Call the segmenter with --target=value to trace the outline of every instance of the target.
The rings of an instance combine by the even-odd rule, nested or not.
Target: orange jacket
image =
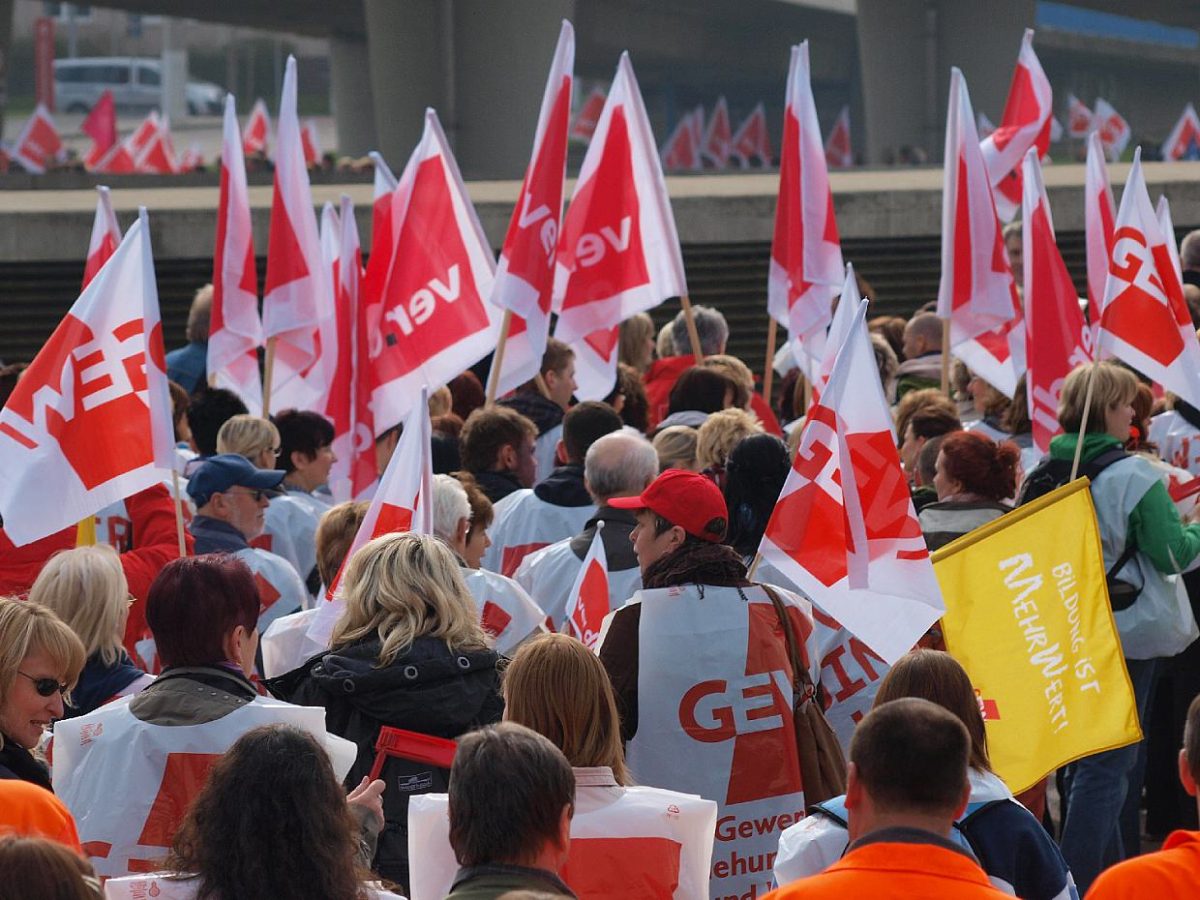
[[[880,900],[919,898],[926,900],[994,900],[1007,896],[991,886],[985,873],[971,857],[944,838],[911,829],[887,829],[857,841],[843,857],[820,874],[794,882],[766,895],[766,900],[817,900],[858,897]]]
[[[1200,891],[1200,832],[1176,831],[1167,837],[1160,851],[1143,855],[1126,861],[1104,871],[1091,886],[1085,900],[1122,900],[1126,898],[1153,898],[1157,900],[1170,900],[1196,897]]]
[[[64,845],[78,852],[82,852],[75,822],[67,808],[53,793],[31,782],[13,779],[2,779],[0,783],[0,835],[13,834],[29,837],[42,837]]]

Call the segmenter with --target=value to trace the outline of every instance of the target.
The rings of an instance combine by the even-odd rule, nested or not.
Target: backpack
[[[1070,479],[1072,460],[1046,457],[1027,476],[1020,490],[1017,506],[1024,505],[1066,484]],[[1121,611],[1133,605],[1140,593],[1141,588],[1117,578],[1116,574],[1133,558],[1138,548],[1132,535],[1128,535],[1126,548],[1106,573],[1106,579],[1111,607],[1115,611]],[[1081,462],[1078,475],[1087,476],[1091,482],[1107,467],[1130,455],[1123,449],[1116,447],[1103,452],[1087,462]]]

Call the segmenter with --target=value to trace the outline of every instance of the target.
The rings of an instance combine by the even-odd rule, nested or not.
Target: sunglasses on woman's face
[[[35,690],[39,696],[46,697],[50,697],[57,691],[60,695],[64,695],[70,687],[68,685],[57,681],[56,679],[48,677],[44,678],[35,678],[24,673],[18,670],[18,674],[27,678],[34,683]]]

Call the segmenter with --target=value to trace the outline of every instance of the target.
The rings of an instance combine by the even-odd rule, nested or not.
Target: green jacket
[[[1172,574],[1178,572],[1192,562],[1200,552],[1200,524],[1184,525],[1164,483],[1160,480],[1153,485],[1135,506],[1129,517],[1127,532],[1135,540],[1139,551],[1163,574]],[[1084,435],[1081,463],[1088,461],[1103,452],[1119,446],[1121,441],[1107,434],[1093,432]],[[1050,446],[1050,456],[1055,459],[1073,460],[1078,435],[1071,433],[1053,437]]]
[[[447,900],[496,900],[511,891],[523,890],[571,898],[577,897],[556,875],[548,871],[520,866],[494,864],[460,869]]]

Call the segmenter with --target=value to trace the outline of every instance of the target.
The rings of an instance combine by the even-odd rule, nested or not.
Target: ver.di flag
[[[701,147],[702,156],[716,169],[727,169],[732,150],[732,130],[726,98],[722,95],[716,102],[712,115],[709,119]]]
[[[1110,185],[1102,142],[1098,133],[1094,132],[1088,136],[1085,185],[1085,226],[1088,316],[1091,333],[1095,335],[1098,330],[1114,239],[1116,207]]]
[[[1067,135],[1073,138],[1086,138],[1092,130],[1093,122],[1093,112],[1073,94],[1068,94],[1067,98],[1068,104]]]
[[[842,169],[851,167],[854,163],[851,141],[850,124],[850,114],[849,105],[843,106],[825,143],[825,155],[828,168]]]
[[[143,207],[118,248],[87,286],[21,377],[0,414],[0,511],[6,532],[16,546],[22,546],[94,515],[98,510],[160,482],[174,464],[174,436],[148,218]]]
[[[598,644],[603,621],[609,612],[609,590],[607,558],[602,539],[604,521],[598,521],[594,536],[579,573],[571,589],[566,609],[565,630],[585,644],[589,650],[595,650]]]
[[[1127,745],[1141,739],[1134,699],[1107,593],[1100,537],[1087,479],[1082,477],[976,530],[936,552],[933,563],[946,604],[942,633],[948,650],[966,669],[983,709],[990,757],[997,774],[1018,794],[1061,766],[1094,753]]]
[[[1200,159],[1200,119],[1192,103],[1188,102],[1174,128],[1162,146],[1162,156],[1164,160],[1173,161],[1184,159]]]
[[[260,98],[255,101],[245,127],[242,133],[242,144],[244,154],[249,155],[257,153],[267,155],[270,136],[270,118],[266,103]]]
[[[1099,134],[1101,142],[1109,159],[1113,161],[1118,161],[1132,138],[1132,131],[1127,121],[1104,98],[1097,98],[1094,109],[1094,116],[1092,126]]]
[[[93,223],[85,265],[82,287],[86,288],[106,261],[112,256],[123,238],[112,206],[109,188],[105,186],[97,186],[97,205]]]
[[[41,174],[63,154],[63,145],[51,116],[44,104],[39,103],[14,142],[10,154],[12,159],[20,164],[30,173]]]

